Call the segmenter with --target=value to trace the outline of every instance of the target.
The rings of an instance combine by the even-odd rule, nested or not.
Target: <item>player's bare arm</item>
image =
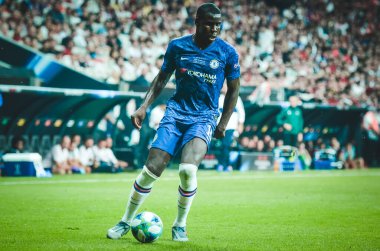
[[[146,116],[146,111],[148,107],[152,104],[162,91],[166,85],[170,78],[172,73],[168,73],[161,71],[160,71],[154,79],[151,84],[147,92],[142,105],[136,111],[131,117],[131,119],[132,123],[135,128],[140,130],[142,125],[142,123]]]
[[[223,110],[221,118],[216,128],[214,133],[214,137],[218,139],[224,137],[225,135],[225,131],[229,120],[232,114],[237,102],[239,94],[240,84],[240,80],[238,77],[237,79],[231,80],[227,80],[227,90],[223,106]]]

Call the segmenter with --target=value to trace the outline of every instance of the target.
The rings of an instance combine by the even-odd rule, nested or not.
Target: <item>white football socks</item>
[[[197,166],[192,164],[183,163],[179,165],[180,185],[178,191],[179,191],[178,198],[178,210],[177,217],[174,222],[172,226],[182,227],[186,227],[186,220],[191,207],[192,202],[195,196],[197,189],[197,179],[196,174],[197,170]]]
[[[129,200],[127,204],[125,213],[121,220],[126,223],[131,224],[131,222],[137,211],[140,206],[148,196],[149,195],[154,182],[158,179],[158,177],[148,170],[148,169],[145,165],[143,169],[136,179],[133,186],[132,187],[130,196]]]

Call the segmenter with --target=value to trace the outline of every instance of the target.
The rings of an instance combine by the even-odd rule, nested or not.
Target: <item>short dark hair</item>
[[[91,135],[86,135],[84,140],[86,141],[91,139],[94,140],[93,136]]]
[[[221,12],[219,8],[213,3],[205,3],[198,7],[196,14],[196,19],[202,18],[209,14],[213,15],[216,14],[221,14]]]
[[[14,136],[16,137],[13,137],[11,141],[12,147],[15,147],[17,143],[21,141],[25,144],[25,139],[23,137],[19,136]]]

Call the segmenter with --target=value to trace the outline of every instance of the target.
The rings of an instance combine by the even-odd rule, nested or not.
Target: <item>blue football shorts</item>
[[[188,142],[197,137],[205,141],[206,144],[209,145],[216,126],[216,120],[211,118],[206,120],[204,119],[201,120],[189,119],[186,121],[176,119],[176,117],[166,114],[161,121],[156,134],[151,145],[152,148],[157,148],[162,150],[168,153],[173,157],[177,152],[177,151],[182,149]]]

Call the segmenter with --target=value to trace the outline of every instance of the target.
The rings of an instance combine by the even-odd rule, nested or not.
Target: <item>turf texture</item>
[[[155,183],[150,196],[139,211],[151,211],[159,215],[164,223],[164,232],[158,241],[151,244],[141,244],[134,239],[131,233],[119,240],[110,240],[105,238],[107,229],[117,223],[124,212],[126,201],[137,172],[117,174],[94,174],[90,175],[58,176],[51,178],[0,178],[0,250],[380,250],[380,169],[339,171],[316,171],[277,173],[272,172],[222,173],[211,171],[199,171],[198,192],[189,215],[188,228],[190,243],[176,243],[171,240],[171,225],[176,214],[177,189],[179,180],[176,171],[167,170],[159,181]]]

